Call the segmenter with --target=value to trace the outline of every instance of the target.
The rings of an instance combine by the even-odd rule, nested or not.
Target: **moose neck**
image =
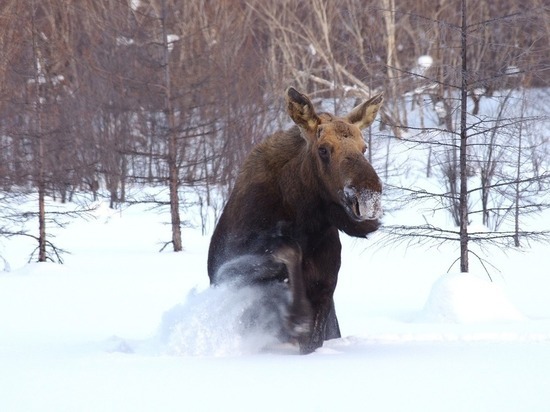
[[[281,191],[284,201],[294,218],[296,223],[300,225],[300,229],[310,233],[317,233],[326,231],[331,225],[327,218],[327,211],[329,206],[322,181],[319,177],[319,173],[315,162],[311,158],[308,152],[308,147],[304,144],[296,157],[289,161],[280,176],[280,186],[286,188]]]

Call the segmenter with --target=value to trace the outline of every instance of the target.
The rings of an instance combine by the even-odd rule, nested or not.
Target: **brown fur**
[[[347,117],[341,118],[325,113],[317,114],[307,96],[289,88],[286,94],[288,114],[297,125],[289,130],[276,133],[254,148],[244,164],[212,237],[208,259],[208,272],[212,284],[235,280],[227,278],[240,277],[239,282],[250,284],[267,279],[287,279],[292,296],[287,321],[283,328],[288,336],[296,338],[303,353],[308,353],[322,345],[323,340],[340,336],[333,300],[340,263],[340,245],[338,229],[352,236],[363,237],[379,228],[379,211],[368,209],[371,202],[378,209],[377,199],[383,188],[378,176],[363,155],[366,147],[360,129],[372,124],[382,102],[382,96],[378,95],[354,109]],[[241,275],[231,271],[220,275],[220,267],[236,257],[246,255],[258,256],[266,268],[243,268]],[[375,201],[362,203],[372,195]]]

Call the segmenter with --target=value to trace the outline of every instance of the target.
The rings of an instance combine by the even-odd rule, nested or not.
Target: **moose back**
[[[364,237],[378,228],[382,212],[381,203],[382,184],[374,169],[364,156],[366,145],[360,131],[373,122],[383,101],[381,93],[354,108],[346,117],[337,117],[328,113],[317,113],[308,97],[289,87],[285,94],[287,111],[295,126],[288,130],[276,132],[254,148],[243,165],[235,185],[212,236],[208,257],[208,274],[212,285],[229,283],[235,287],[255,287],[262,295],[260,310],[248,314],[245,323],[253,326],[259,315],[269,313],[274,332],[281,341],[298,342],[301,353],[310,353],[322,345],[324,340],[340,337],[340,331],[335,311],[333,297],[341,261],[341,249],[339,230],[356,237]]]

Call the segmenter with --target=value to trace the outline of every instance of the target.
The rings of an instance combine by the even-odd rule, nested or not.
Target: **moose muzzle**
[[[344,205],[348,213],[353,218],[359,221],[379,219],[382,215],[381,192],[368,189],[358,189],[353,186],[345,186],[343,191]]]

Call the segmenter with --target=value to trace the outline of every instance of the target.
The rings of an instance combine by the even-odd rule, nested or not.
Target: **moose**
[[[341,337],[333,298],[341,262],[341,248],[339,230],[351,236],[363,238],[379,228],[382,211],[381,203],[382,183],[374,169],[364,156],[367,147],[360,131],[372,124],[383,101],[383,94],[378,94],[354,108],[345,118],[323,112],[317,113],[309,97],[290,87],[285,94],[287,112],[295,125],[287,131],[278,131],[253,148],[244,163],[212,236],[208,256],[208,273],[211,285],[231,284],[237,287],[256,287],[263,292],[263,311],[273,311],[278,324],[277,339],[298,344],[301,354],[311,353],[321,346],[325,340]]]

